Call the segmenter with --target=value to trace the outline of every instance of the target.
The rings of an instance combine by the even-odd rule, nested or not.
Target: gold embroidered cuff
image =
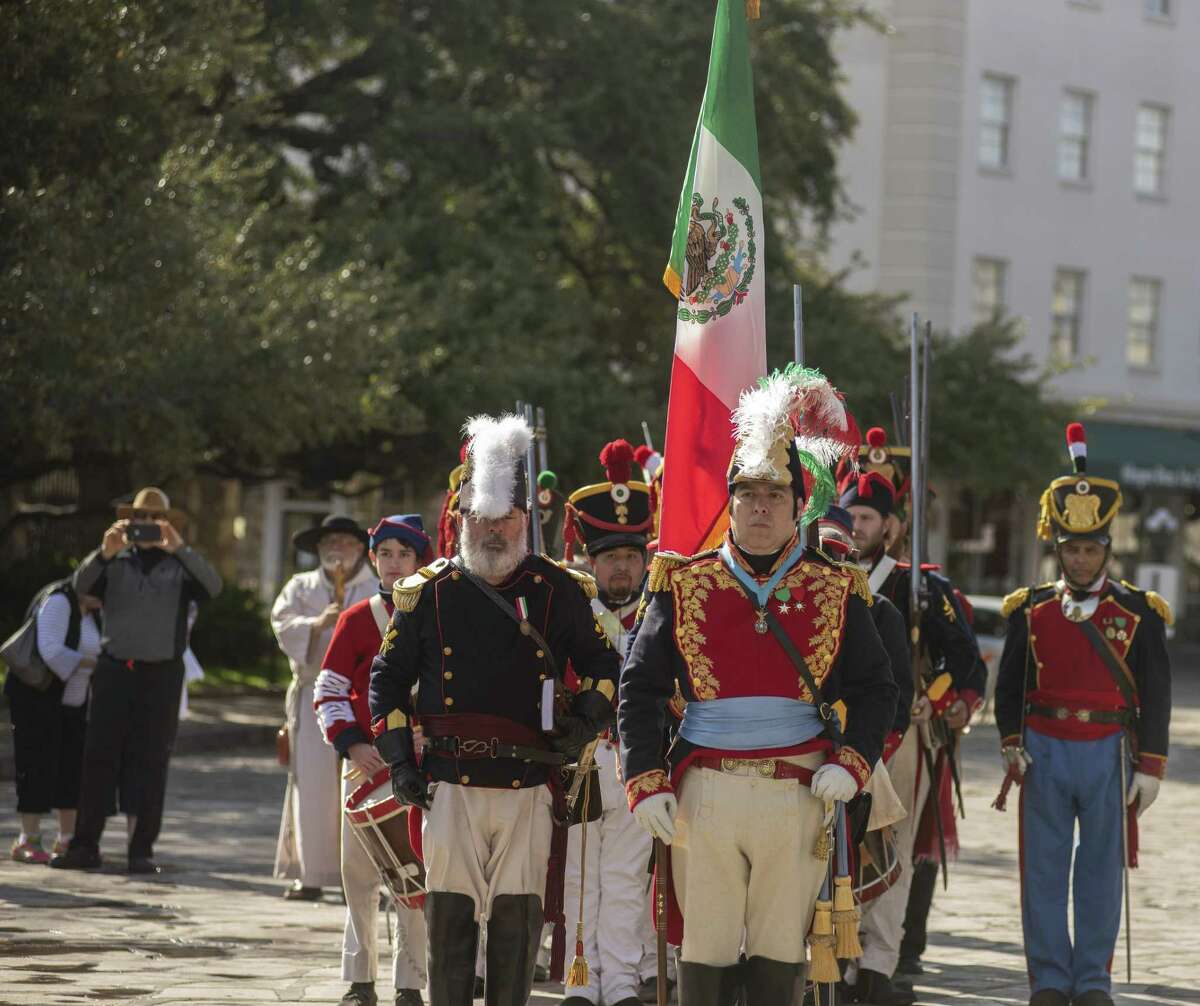
[[[843,746],[837,753],[835,760],[837,764],[845,768],[854,776],[860,791],[865,786],[871,775],[871,767],[862,756],[852,748]]]
[[[673,793],[673,788],[665,771],[657,769],[642,773],[625,783],[627,800],[631,811],[640,802],[647,797],[660,793]]]

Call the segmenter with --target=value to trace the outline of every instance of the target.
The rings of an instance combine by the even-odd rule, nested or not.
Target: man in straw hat
[[[87,870],[101,865],[99,843],[125,758],[139,789],[137,819],[127,847],[129,873],[158,873],[152,849],[161,827],[169,758],[177,727],[183,678],[189,603],[205,601],[219,594],[223,582],[213,567],[180,537],[186,515],[172,507],[161,488],[141,488],[131,503],[117,506],[116,520],[105,532],[101,546],[85,558],[73,576],[75,593],[100,597],[104,607],[102,650],[92,677],[92,696],[84,750],[79,812],[75,834],[67,850],[51,859],[51,867]]]
[[[440,559],[398,584],[394,590],[395,614],[372,671],[370,704],[378,752],[390,766],[396,799],[424,811],[422,839],[426,870],[429,992],[432,1006],[471,1006],[480,919],[487,920],[485,1001],[492,1006],[517,1006],[528,999],[544,921],[562,922],[561,870],[566,841],[559,770],[610,724],[619,662],[588,603],[597,594],[593,579],[528,551],[526,458],[533,430],[518,416],[472,418],[466,429],[470,441],[455,520],[458,552],[453,559]],[[569,662],[581,689],[569,699],[556,693]],[[412,741],[414,721],[421,725],[427,747],[419,762]],[[557,877],[547,877],[553,846]]]
[[[1137,820],[1155,800],[1166,768],[1171,701],[1170,671],[1164,628],[1172,623],[1172,612],[1160,595],[1108,577],[1112,523],[1123,501],[1118,483],[1087,473],[1085,430],[1074,422],[1066,430],[1075,473],[1056,478],[1042,495],[1038,536],[1052,543],[1062,572],[1058,581],[1015,591],[1006,598],[1002,610],[1009,619],[995,695],[996,719],[1009,780],[1021,783],[1020,848],[1022,921],[1032,1006],[1111,1006],[1111,965],[1120,925],[1123,868],[1137,865]],[[1073,885],[1074,941],[1068,927],[1068,891]],[[1004,792],[995,805],[1003,810]]]
[[[317,568],[296,573],[284,586],[273,605],[270,618],[272,629],[291,667],[292,679],[285,701],[289,774],[276,853],[274,876],[294,881],[284,892],[285,899],[318,900],[324,887],[339,886],[340,791],[337,753],[326,743],[314,710],[314,687],[341,611],[376,592],[379,583],[366,558],[368,535],[354,519],[343,515],[328,515],[320,523],[293,536],[294,549],[318,556]]]
[[[893,720],[897,692],[886,652],[872,621],[866,575],[805,546],[798,528],[822,514],[836,493],[830,468],[849,448],[846,411],[837,393],[819,372],[791,366],[743,394],[734,415],[735,448],[728,476],[730,531],[720,549],[690,557],[659,551],[648,575],[648,603],[622,672],[618,721],[626,794],[633,813],[651,835],[671,846],[669,883],[683,922],[679,982],[680,1006],[717,1006],[729,1000],[732,971],[744,943],[747,959],[744,976],[748,1006],[788,1004],[805,961],[805,933],[813,952],[811,979],[837,981],[836,954],[852,956],[855,913],[845,853],[833,851],[837,865],[836,893],[831,879],[825,810],[834,814],[867,783]],[[661,750],[665,710],[677,688],[688,703],[665,766]],[[843,701],[848,714],[844,735],[830,706]]]

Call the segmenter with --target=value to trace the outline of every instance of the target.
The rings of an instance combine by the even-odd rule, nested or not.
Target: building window
[[[1171,0],[1144,0],[1144,9],[1147,17],[1166,20],[1171,18],[1173,14]]]
[[[1081,328],[1085,272],[1060,267],[1055,273],[1051,324],[1050,349],[1052,359],[1059,363],[1068,363],[1076,359],[1078,354]]]
[[[1168,110],[1161,106],[1143,103],[1138,110],[1136,123],[1135,180],[1135,190],[1138,194],[1155,196],[1162,195],[1164,188],[1164,173],[1166,149]]]
[[[982,167],[993,169],[1005,169],[1009,167],[1010,158],[1009,141],[1012,111],[1013,80],[1008,78],[987,74],[982,77],[981,92],[979,149],[978,153],[979,163]]]
[[[1078,91],[1065,91],[1060,112],[1059,177],[1067,181],[1082,182],[1090,179],[1090,150],[1091,126],[1094,100],[1092,95]]]
[[[1131,280],[1129,290],[1129,311],[1126,350],[1126,361],[1129,366],[1137,368],[1148,368],[1153,366],[1159,320],[1161,293],[1161,284],[1158,280],[1136,277]]]
[[[998,259],[979,257],[974,260],[973,269],[973,285],[972,316],[975,325],[987,324],[995,320],[1004,311],[1007,262]]]

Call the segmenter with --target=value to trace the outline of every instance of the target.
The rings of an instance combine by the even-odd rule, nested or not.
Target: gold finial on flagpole
[[[760,18],[760,0],[745,0],[746,16],[749,21]]]

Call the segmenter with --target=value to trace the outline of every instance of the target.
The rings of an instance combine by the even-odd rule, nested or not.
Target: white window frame
[[[1139,197],[1154,198],[1163,198],[1166,194],[1166,172],[1170,132],[1171,110],[1168,106],[1152,102],[1140,102],[1135,115],[1134,185],[1134,191]],[[1161,142],[1157,149],[1142,146],[1141,119],[1143,112],[1152,112],[1161,114],[1160,126]],[[1155,169],[1156,185],[1153,189],[1145,189],[1140,186],[1140,171],[1143,157],[1156,159]]]
[[[1082,343],[1084,311],[1087,287],[1087,271],[1069,266],[1057,266],[1054,273],[1052,292],[1049,351],[1051,360],[1065,365],[1079,359]],[[1059,280],[1068,276],[1076,282],[1075,293],[1072,303],[1073,313],[1059,312]],[[1069,345],[1064,353],[1061,336],[1064,322],[1069,325],[1068,334]]]
[[[1143,13],[1146,20],[1162,24],[1174,24],[1178,0],[1143,0]],[[1165,7],[1165,10],[1151,10],[1152,3]]]
[[[980,83],[976,153],[977,165],[984,171],[998,173],[1009,173],[1012,169],[1012,143],[1016,82],[1014,77],[998,73],[987,72],[982,75]],[[1001,89],[1004,106],[1002,119],[985,118],[984,101],[989,84],[998,84]],[[983,141],[986,130],[998,130],[1000,154],[999,164],[985,161],[983,157]]]
[[[1081,88],[1065,88],[1060,99],[1058,127],[1059,131],[1057,168],[1060,181],[1068,185],[1087,186],[1092,184],[1094,180],[1091,155],[1095,144],[1095,130],[1094,132],[1096,98],[1094,93]],[[1067,109],[1067,103],[1078,98],[1082,102],[1083,116],[1081,132],[1069,135],[1064,129],[1064,119]],[[1064,174],[1063,169],[1064,152],[1070,144],[1077,144],[1079,148],[1078,154],[1081,170],[1079,175]]]
[[[1005,312],[1009,264],[1007,260],[994,256],[981,255],[974,258],[972,264],[972,279],[971,288],[972,294],[971,309],[973,325],[987,324]],[[995,301],[989,305],[985,305],[978,296],[979,288],[980,267],[993,269]]]
[[[1128,289],[1127,325],[1125,343],[1125,360],[1128,367],[1134,370],[1155,370],[1158,365],[1157,353],[1161,323],[1163,295],[1163,283],[1159,278],[1135,275],[1130,278]],[[1153,292],[1150,301],[1151,312],[1148,322],[1139,321],[1135,323],[1134,314],[1134,289],[1139,286],[1143,286]],[[1144,337],[1137,340],[1138,345],[1148,347],[1146,359],[1134,359],[1135,326]]]

